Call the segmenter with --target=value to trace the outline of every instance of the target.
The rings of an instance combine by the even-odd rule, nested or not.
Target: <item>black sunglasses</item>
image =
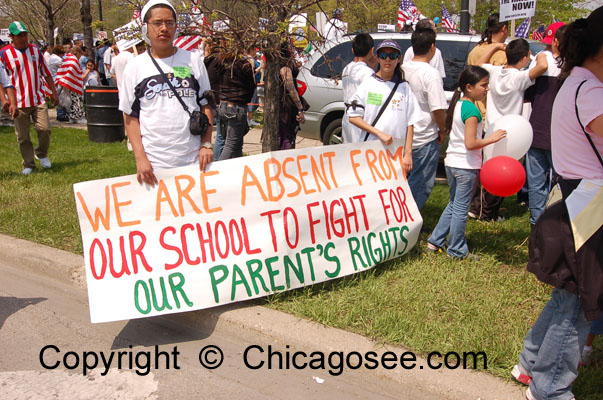
[[[380,59],[385,60],[388,58],[391,60],[395,60],[399,58],[400,57],[400,53],[394,52],[395,53],[379,52],[378,51],[377,55]]]

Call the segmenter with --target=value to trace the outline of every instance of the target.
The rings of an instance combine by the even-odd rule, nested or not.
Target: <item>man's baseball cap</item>
[[[388,39],[383,41],[377,46],[376,51],[379,51],[380,49],[387,48],[391,48],[396,50],[400,53],[401,53],[401,49],[399,45],[396,41]]]
[[[556,22],[550,25],[549,25],[546,31],[546,35],[542,41],[541,42],[545,44],[552,44],[555,36],[556,31],[562,26],[566,25],[565,24],[564,22]]]
[[[149,0],[143,8],[141,12],[141,20],[144,21],[146,16],[146,15],[150,9],[151,8],[157,5],[164,5],[172,9],[172,10],[176,15],[176,11],[172,4],[167,0]]]
[[[9,29],[10,34],[15,35],[19,35],[19,34],[24,32],[28,32],[27,28],[25,26],[22,22],[16,21],[15,21],[10,24]]]

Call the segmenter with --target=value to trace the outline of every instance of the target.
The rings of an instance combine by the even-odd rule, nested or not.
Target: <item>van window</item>
[[[340,79],[343,70],[346,65],[353,60],[352,43],[351,41],[347,41],[336,46],[327,51],[325,55],[315,62],[311,69],[311,74],[317,77],[325,78]]]
[[[446,76],[443,80],[444,84],[444,90],[449,91],[454,91],[458,85],[458,78],[462,70],[465,68],[468,54],[475,44],[468,41],[444,41],[436,39],[436,47],[441,51],[444,62]]]

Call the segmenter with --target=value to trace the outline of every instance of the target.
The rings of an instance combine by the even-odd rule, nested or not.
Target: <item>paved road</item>
[[[124,322],[92,325],[89,321],[86,292],[74,285],[23,269],[18,265],[0,261],[0,355],[0,398],[5,399],[152,399],[231,399],[239,397],[249,399],[270,399],[274,398],[303,399],[311,398],[322,399],[438,399],[442,397],[406,387],[394,381],[365,372],[354,372],[335,378],[322,371],[273,370],[263,369],[255,371],[244,367],[242,353],[249,345],[257,345],[267,349],[270,344],[284,352],[286,345],[256,332],[228,324],[217,325],[209,319],[203,324],[189,325],[189,317],[182,314]],[[154,344],[160,345],[160,351],[173,352],[176,347],[179,353],[177,358],[179,370],[173,369],[173,355],[169,371],[165,367],[165,356],[160,357],[161,367],[145,376],[137,376],[134,370],[112,368],[108,376],[101,376],[104,366],[86,376],[82,375],[81,359],[84,351],[97,353],[104,352],[107,357],[113,352],[124,351],[135,354],[143,351],[155,354]],[[199,350],[208,345],[218,345],[226,356],[220,369],[211,371],[201,368],[198,359]],[[61,368],[44,371],[39,360],[41,349],[48,345],[55,345],[61,352],[49,348],[44,354],[44,362],[52,366],[69,351],[76,352],[80,358],[80,366],[72,370]],[[249,360],[256,364],[263,360],[256,351]],[[68,355],[66,362],[75,367],[75,355]],[[326,381],[319,385],[312,376],[319,376]],[[290,346],[290,353],[302,348]],[[89,365],[93,364],[94,358],[88,355]],[[128,363],[124,356],[124,367]]]
[[[337,378],[324,370],[273,368],[249,369],[244,365],[243,354],[249,346],[256,345],[268,352],[268,346],[281,353],[342,351],[346,353],[374,351],[381,355],[387,350],[400,354],[407,350],[396,346],[383,346],[361,336],[309,322],[283,313],[244,303],[205,310],[144,319],[91,325],[89,318],[82,257],[77,255],[0,234],[0,362],[0,399],[215,399],[243,397],[247,399],[411,399],[415,400],[506,399],[517,400],[523,398],[520,388],[481,372],[416,369],[347,369]],[[174,356],[170,357],[170,370],[164,365],[167,356],[160,356],[161,366],[144,376],[138,375],[135,360],[132,368],[128,368],[129,356],[148,351],[153,362],[155,351],[172,352],[178,350],[178,370],[174,369]],[[84,376],[81,360],[85,352],[103,353],[107,359],[114,353],[110,372],[103,376],[105,368],[101,366]],[[199,364],[199,351],[209,345],[220,346],[225,359],[219,369],[207,370]],[[44,352],[44,363],[52,365],[66,357],[67,369],[62,365],[57,369],[45,370],[40,363],[40,351],[47,345],[57,346]],[[249,358],[251,364],[267,363],[267,357],[254,350]],[[122,369],[116,367],[119,352],[124,352]],[[147,355],[142,353],[138,360],[142,373]],[[419,359],[416,364],[423,367],[426,361]],[[93,364],[93,356],[88,354],[89,365]],[[214,360],[214,354],[208,354],[208,361]],[[76,353],[81,363],[76,365]],[[321,384],[314,377],[325,380]]]

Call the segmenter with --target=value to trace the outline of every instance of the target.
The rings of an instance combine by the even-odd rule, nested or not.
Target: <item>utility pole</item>
[[[99,18],[100,23],[101,21],[100,30],[103,30],[103,26],[102,23],[103,19],[102,12],[102,0],[98,0]]]
[[[468,33],[469,31],[470,22],[469,5],[469,0],[461,0],[460,19],[460,32],[464,33]]]

